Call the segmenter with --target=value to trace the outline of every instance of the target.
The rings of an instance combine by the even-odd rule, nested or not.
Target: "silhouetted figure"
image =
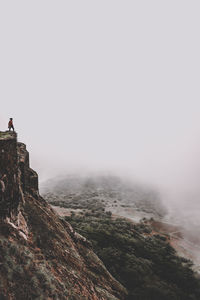
[[[9,130],[10,132],[12,128],[14,132],[13,119],[14,118],[10,118],[8,125]]]

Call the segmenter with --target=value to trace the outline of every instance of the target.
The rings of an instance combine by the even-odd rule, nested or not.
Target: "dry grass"
[[[16,133],[15,132],[7,131],[4,132],[0,131],[0,139],[5,139],[12,138],[16,137]]]

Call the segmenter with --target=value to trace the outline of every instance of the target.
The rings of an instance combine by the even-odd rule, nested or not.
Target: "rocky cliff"
[[[85,238],[73,231],[69,223],[62,221],[45,200],[39,195],[38,186],[38,175],[29,167],[29,155],[24,144],[17,142],[17,137],[15,133],[5,132],[0,132],[0,299],[84,299],[91,299],[95,300],[102,299],[124,299],[127,291],[112,277],[103,264],[93,251],[90,244]]]

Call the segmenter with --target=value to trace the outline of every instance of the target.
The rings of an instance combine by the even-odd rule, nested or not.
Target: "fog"
[[[6,130],[9,117],[13,117],[19,140],[27,144],[30,154],[32,167],[38,171],[41,181],[65,172],[108,171],[135,179],[156,186],[162,193],[164,202],[168,205],[170,212],[186,217],[190,214],[188,222],[198,219],[200,190],[199,186],[200,174],[200,90],[199,86],[200,72],[199,12],[200,6],[199,1],[120,1],[116,0],[102,1],[17,1],[0,1],[0,28],[1,36],[0,59],[1,63],[0,74],[1,90],[0,130]]]

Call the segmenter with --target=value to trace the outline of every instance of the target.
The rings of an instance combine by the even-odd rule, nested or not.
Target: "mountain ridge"
[[[100,299],[104,300],[111,299],[116,300],[125,298],[126,292],[125,288],[111,276],[103,264],[93,251],[88,241],[84,238],[76,233],[68,222],[61,220],[51,207],[40,195],[38,189],[38,174],[29,167],[29,154],[24,143],[17,143],[17,134],[8,132],[4,133],[0,132],[0,169],[1,174],[0,215],[0,299],[14,299],[18,300],[29,299],[87,299],[96,300]]]

